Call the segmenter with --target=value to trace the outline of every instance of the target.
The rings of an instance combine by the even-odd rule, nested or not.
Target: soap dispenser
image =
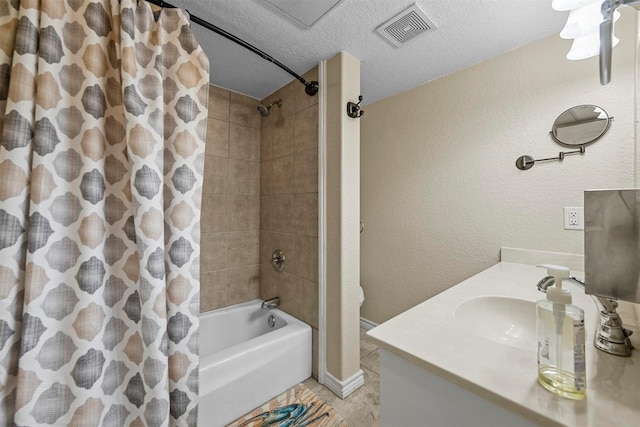
[[[548,390],[561,396],[573,399],[582,399],[586,398],[585,345],[584,310],[572,304],[570,291],[562,286],[564,279],[569,278],[570,270],[565,267],[553,265],[539,265],[538,267],[546,268],[549,274],[555,278],[555,285],[546,289],[546,298],[536,303],[538,350],[538,382]]]

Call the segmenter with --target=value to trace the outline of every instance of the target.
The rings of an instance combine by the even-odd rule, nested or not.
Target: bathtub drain
[[[269,327],[273,328],[275,326],[276,320],[274,316],[272,315],[270,315],[268,319],[268,323]]]

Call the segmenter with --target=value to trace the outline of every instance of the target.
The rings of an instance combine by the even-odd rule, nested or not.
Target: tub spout
[[[276,308],[280,305],[280,299],[279,297],[275,297],[266,300],[262,302],[261,308],[263,309],[267,309]]]

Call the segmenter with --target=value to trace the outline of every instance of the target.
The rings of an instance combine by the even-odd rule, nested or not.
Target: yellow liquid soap
[[[541,300],[536,303],[537,324],[537,342],[538,381],[547,390],[557,395],[574,400],[581,400],[586,398],[587,378],[586,371],[584,313],[582,309],[571,304],[571,297],[569,291],[561,287],[562,279],[569,277],[569,269],[561,266],[544,265],[554,277],[555,285],[546,288],[546,299]]]
[[[538,369],[538,380],[540,384],[548,390],[554,393],[570,399],[581,400],[586,398],[586,387],[578,388],[576,386],[576,378],[571,372],[563,371],[560,375],[555,366],[550,366],[540,365]]]

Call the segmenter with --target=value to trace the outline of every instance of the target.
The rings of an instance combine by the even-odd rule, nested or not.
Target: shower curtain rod
[[[317,81],[307,81],[292,70],[271,56],[245,41],[230,33],[192,14],[187,9],[190,21],[195,23],[216,33],[234,42],[260,56],[264,59],[276,65],[294,77],[303,84],[305,85],[305,91],[309,96],[313,96],[319,91],[319,86]],[[177,7],[161,0],[145,0],[148,2],[160,7],[169,8],[175,8]]]

